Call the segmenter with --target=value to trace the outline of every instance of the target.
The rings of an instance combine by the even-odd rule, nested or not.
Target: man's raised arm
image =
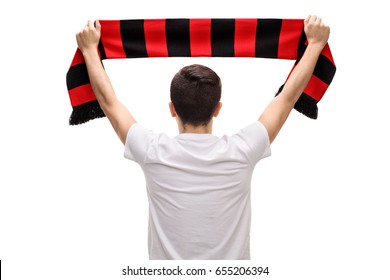
[[[87,24],[76,36],[78,47],[82,53],[86,64],[91,85],[94,93],[100,106],[110,122],[123,144],[125,143],[128,130],[136,121],[128,110],[117,98],[109,78],[103,67],[97,50],[101,32],[101,26],[98,20],[96,23],[96,29],[93,22],[89,20]]]
[[[296,102],[309,82],[320,54],[327,42],[329,37],[330,31],[329,27],[323,24],[321,18],[314,16],[308,16],[304,22],[304,30],[307,38],[308,44],[304,54],[288,78],[281,93],[270,102],[259,118],[259,120],[265,127],[269,136],[270,144],[274,140],[287,119]]]

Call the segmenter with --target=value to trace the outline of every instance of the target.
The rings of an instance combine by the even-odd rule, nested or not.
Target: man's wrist
[[[308,48],[310,46],[311,48],[316,49],[320,49],[321,52],[322,50],[326,44],[327,42],[318,41],[310,42],[309,40],[308,44]]]
[[[97,52],[97,46],[96,48],[94,47],[89,46],[89,47],[80,48],[80,51],[84,54],[93,54]]]
[[[85,49],[81,50],[82,54],[83,54],[84,58],[91,57],[99,56],[98,55],[98,51],[96,47],[96,49],[94,48],[87,48],[89,49]]]
[[[318,53],[318,54],[322,52],[323,49],[326,44],[325,42],[325,44],[322,42],[311,42],[313,43],[308,43],[306,50],[306,51],[310,50],[312,52]]]

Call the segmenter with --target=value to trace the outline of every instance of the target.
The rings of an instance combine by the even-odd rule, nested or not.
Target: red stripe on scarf
[[[321,53],[323,55],[329,59],[331,61],[333,65],[335,64],[330,50],[329,44],[327,43]]]
[[[325,93],[329,85],[325,83],[315,76],[313,75],[309,81],[304,91],[305,93],[313,98],[318,101],[320,101]]]
[[[235,28],[234,55],[237,57],[255,57],[256,34],[257,24],[257,19],[236,19],[235,24]]]
[[[318,101],[320,101],[329,86],[328,84],[324,82],[314,75],[312,75],[306,87],[303,92],[305,93],[314,99]],[[295,64],[287,76],[286,83],[287,81],[294,70],[296,66]]]
[[[92,89],[91,84],[87,84],[80,86],[73,89],[69,90],[70,101],[73,108],[74,107],[91,101],[96,100],[96,99],[95,95]]]
[[[190,19],[190,39],[191,57],[197,57],[201,56],[210,57],[212,53],[211,46],[211,19]]]
[[[304,25],[304,21],[300,20],[285,19],[282,21],[282,25],[279,38],[278,55],[278,59],[296,59],[298,50],[298,43],[300,38],[300,34],[302,33]]]
[[[107,59],[114,58],[126,58],[126,55],[124,51],[120,29],[120,20],[113,20],[111,21],[102,21],[101,24],[105,26],[101,30],[101,41],[103,45],[106,56]]]
[[[165,24],[166,23],[165,19],[158,19],[154,20],[148,19],[144,19],[144,27],[146,47],[148,55],[148,57],[168,57],[168,52],[166,39]]]
[[[80,49],[77,49],[73,59],[71,65],[72,66],[83,63],[85,63],[85,62],[82,52],[81,53]]]

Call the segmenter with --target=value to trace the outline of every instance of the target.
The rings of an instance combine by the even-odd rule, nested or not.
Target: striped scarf
[[[100,59],[167,57],[250,57],[295,60],[292,71],[303,54],[308,42],[304,30],[304,21],[300,19],[134,19],[130,20],[101,20],[101,36],[98,48]],[[69,120],[70,125],[81,124],[93,119],[105,116],[98,103],[91,87],[85,62],[81,51],[77,49],[66,78],[68,92],[73,110]],[[313,74],[307,86],[294,107],[298,111],[310,118],[316,119],[318,114],[317,104],[324,95],[334,76],[336,69],[328,43],[322,51],[318,60]],[[281,91],[283,84],[278,90],[277,95]]]

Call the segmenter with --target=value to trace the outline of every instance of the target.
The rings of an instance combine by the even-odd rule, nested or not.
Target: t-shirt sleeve
[[[130,128],[127,134],[124,150],[124,157],[127,159],[132,160],[140,164],[144,162],[147,152],[151,143],[155,137],[155,134],[151,131],[140,125],[135,122]]]
[[[271,155],[271,151],[269,138],[268,133],[266,129],[262,123],[257,121],[241,130],[233,136],[239,141],[246,143],[242,145],[246,149],[247,155],[252,164],[255,165],[258,161]]]

